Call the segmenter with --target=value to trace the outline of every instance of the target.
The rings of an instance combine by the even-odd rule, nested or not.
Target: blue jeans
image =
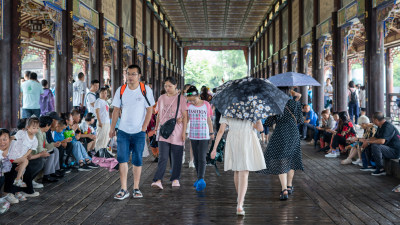
[[[91,158],[88,154],[86,150],[82,144],[82,143],[78,141],[73,141],[75,142],[72,142],[73,147],[72,149],[73,157],[74,155],[76,162],[77,160],[78,164],[81,159],[84,163],[85,161],[85,159],[91,160]]]
[[[312,130],[314,135],[313,138],[314,140],[318,140],[318,137],[319,133],[315,126],[311,124],[307,123],[305,123],[299,126],[301,126],[300,134],[302,134],[305,139],[307,136],[307,130],[310,129]]]
[[[349,115],[351,120],[356,124],[357,124],[359,115],[359,107],[358,103],[350,103],[348,104],[349,110]],[[354,119],[353,121],[353,117],[354,115]]]
[[[30,118],[33,114],[34,115],[39,118],[40,116],[41,110],[39,109],[24,109],[23,107],[22,112],[22,119],[26,118]]]
[[[144,132],[140,132],[135,134],[131,134],[124,132],[121,130],[119,130],[117,136],[117,159],[119,163],[125,163],[129,162],[130,155],[132,152],[132,164],[137,167],[142,166],[142,156],[145,145],[145,137],[146,133]]]

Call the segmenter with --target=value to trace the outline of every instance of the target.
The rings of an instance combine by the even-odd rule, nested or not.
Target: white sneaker
[[[335,153],[329,153],[324,156],[327,158],[335,158],[339,156]]]
[[[33,188],[38,189],[44,188],[44,185],[40,183],[38,183],[34,181],[32,181]]]
[[[361,161],[358,165],[358,166],[363,167],[363,163]]]
[[[185,151],[183,151],[183,153],[182,164],[186,163],[185,162]]]
[[[189,162],[189,168],[195,168],[194,162]]]
[[[19,203],[19,200],[14,196],[15,195],[10,193],[6,195],[5,198],[9,203],[14,204]]]
[[[24,192],[22,192],[24,196],[29,198],[30,197],[38,197],[40,195],[39,192],[35,192],[31,194],[28,194]]]
[[[359,159],[356,159],[358,160],[352,162],[352,164],[356,165],[360,165],[358,164],[363,162]]]

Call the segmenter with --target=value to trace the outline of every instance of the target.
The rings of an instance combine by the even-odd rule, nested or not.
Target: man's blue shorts
[[[130,156],[132,152],[132,164],[135,166],[142,166],[142,156],[145,145],[145,137],[146,133],[145,132],[141,132],[134,134],[129,134],[120,130],[119,129],[117,136],[117,145],[118,143],[117,151],[117,159],[119,163],[125,163],[129,162]]]

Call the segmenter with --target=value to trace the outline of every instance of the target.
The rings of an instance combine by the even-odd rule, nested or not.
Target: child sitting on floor
[[[91,158],[88,154],[82,143],[78,141],[81,137],[81,132],[79,128],[78,124],[74,123],[73,117],[72,117],[71,113],[65,113],[64,116],[64,120],[65,118],[68,126],[64,131],[64,136],[67,138],[71,137],[72,139],[71,144],[72,142],[73,148],[72,152],[75,159],[79,164],[79,171],[89,171],[89,170],[94,168],[98,168],[98,165],[92,163]]]
[[[22,180],[23,175],[27,166],[29,162],[28,157],[31,154],[32,150],[36,150],[38,145],[38,141],[36,137],[36,133],[38,133],[39,129],[39,118],[33,117],[27,120],[27,125],[25,130],[20,130],[16,133],[15,138],[17,139],[15,148],[9,154],[9,158],[12,163],[19,164],[18,173],[13,185],[20,187],[27,187],[26,184]]]

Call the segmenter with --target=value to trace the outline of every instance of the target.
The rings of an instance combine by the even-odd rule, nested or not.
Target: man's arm
[[[367,140],[368,145],[369,144],[375,144],[384,145],[386,141],[385,139],[380,139],[373,137]]]
[[[115,106],[114,107],[114,108],[112,116],[112,120],[110,129],[110,133],[109,134],[110,138],[114,137],[115,135],[115,127],[119,117],[121,109]]]
[[[100,116],[100,108],[96,108],[96,112],[95,110],[97,118],[99,125],[99,127],[102,127],[102,122]]]
[[[146,115],[145,120],[142,127],[142,131],[145,132],[147,129],[148,125],[150,121],[151,120],[153,107],[148,107],[146,110]]]
[[[83,92],[81,95],[82,96],[81,107],[82,107],[84,103],[85,95]]]

